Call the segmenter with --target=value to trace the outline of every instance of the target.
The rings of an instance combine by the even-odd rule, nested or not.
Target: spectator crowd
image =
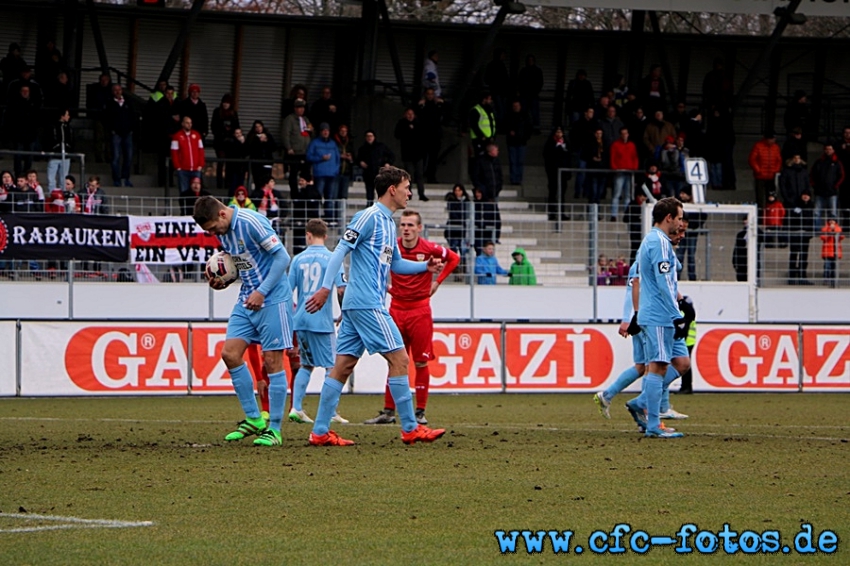
[[[112,185],[129,187],[138,149],[156,153],[160,185],[176,179],[184,215],[198,197],[209,193],[204,186],[205,171],[214,170],[216,190],[226,191],[232,205],[251,207],[275,219],[291,212],[296,228],[311,218],[321,216],[334,226],[343,214],[335,202],[346,197],[355,175],[366,183],[366,205],[374,202],[373,180],[379,168],[392,163],[409,171],[419,200],[427,202],[426,183],[437,183],[443,129],[449,115],[440,76],[439,51],[431,50],[424,61],[420,87],[422,97],[405,108],[392,130],[401,152],[398,156],[369,128],[357,144],[350,132],[349,101],[336,98],[328,86],[311,102],[306,85],[295,84],[283,102],[281,139],[276,140],[261,120],[242,122],[233,95],[225,93],[210,114],[199,84],[190,84],[182,99],[168,82],[159,82],[146,101],[129,94],[106,73],[85,88],[85,106],[95,125],[95,160],[111,164]],[[547,131],[542,154],[547,183],[548,220],[566,221],[565,193],[572,184],[573,198],[610,206],[610,220],[627,223],[632,261],[640,240],[639,206],[669,195],[691,201],[684,168],[687,157],[705,158],[711,190],[734,190],[738,187],[733,158],[736,139],[732,118],[733,83],[722,59],[717,59],[703,81],[699,105],[671,99],[660,65],[654,65],[631,89],[621,74],[599,90],[579,68],[564,91],[564,122]],[[12,171],[4,172],[0,204],[3,210],[42,210],[50,212],[88,212],[106,209],[106,198],[96,176],[88,179],[80,195],[66,155],[75,152],[75,91],[61,53],[50,40],[38,50],[34,69],[23,59],[19,45],[12,43],[0,64],[0,99],[4,106],[2,144],[16,152]],[[529,139],[541,133],[540,105],[545,76],[532,53],[513,77],[507,68],[507,51],[498,47],[478,77],[478,96],[464,116],[470,142],[469,170],[470,191],[459,183],[445,196],[447,215],[445,235],[450,247],[464,256],[471,248],[482,259],[490,246],[500,244],[502,227],[499,199],[505,182],[500,145],[507,148],[508,184],[523,184]],[[799,239],[787,234],[802,231],[811,236],[831,225],[847,227],[850,192],[845,179],[850,162],[850,126],[838,140],[824,142],[822,154],[810,160],[808,145],[818,137],[805,91],[796,91],[785,110],[783,144],[771,128],[751,149],[748,160],[766,243],[800,248]],[[696,279],[694,256],[698,235],[704,227],[704,215],[688,213],[688,228],[692,234],[679,249],[690,279]],[[33,169],[33,152],[50,151],[44,188]],[[620,262],[606,262],[604,284],[617,284],[622,279]],[[276,164],[283,163],[291,203],[275,185]],[[801,270],[799,252],[792,251],[790,278]],[[97,207],[86,196],[92,186],[99,195]],[[210,143],[216,163],[207,164]],[[840,255],[840,245],[823,255]],[[486,276],[495,282],[499,269]]]

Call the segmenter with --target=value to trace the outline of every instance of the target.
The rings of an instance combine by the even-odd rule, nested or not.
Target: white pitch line
[[[154,521],[127,521],[96,519],[87,519],[75,517],[16,513],[0,513],[0,518],[13,519],[27,521],[49,521],[63,523],[58,525],[45,525],[7,529],[0,529],[0,533],[18,533],[79,528],[133,528],[154,526]]]

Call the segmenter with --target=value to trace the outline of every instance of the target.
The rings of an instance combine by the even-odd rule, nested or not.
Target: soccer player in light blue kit
[[[652,210],[653,228],[644,239],[638,251],[637,260],[641,280],[637,321],[644,335],[644,358],[648,365],[648,371],[644,379],[644,391],[632,405],[627,405],[632,413],[634,407],[645,407],[647,412],[646,437],[673,438],[684,436],[680,433],[663,431],[660,424],[660,409],[664,379],[673,356],[675,336],[687,332],[678,304],[677,260],[671,238],[676,237],[682,224],[683,210],[682,203],[675,198],[669,197],[656,202]]]
[[[646,370],[644,354],[644,336],[636,320],[637,312],[632,305],[639,304],[640,288],[640,277],[639,266],[637,259],[630,267],[627,280],[627,287],[624,299],[623,312],[618,332],[624,338],[632,337],[634,365],[623,371],[609,388],[594,395],[593,399],[603,417],[610,420],[610,405],[614,397],[642,376]],[[659,418],[684,419],[688,416],[674,410],[669,403],[669,386],[690,366],[690,359],[683,339],[678,339],[674,342],[672,362],[666,370]],[[683,226],[672,240],[674,247],[686,234]],[[645,431],[646,420],[640,413],[638,425],[642,433]],[[676,270],[681,272],[681,264],[677,259]]]
[[[240,440],[251,435],[258,435],[253,444],[264,446],[276,446],[281,444],[281,428],[287,392],[287,381],[283,365],[282,353],[292,347],[291,315],[292,307],[292,293],[285,271],[291,259],[266,217],[247,209],[226,206],[213,197],[205,196],[196,201],[193,214],[195,221],[206,231],[217,235],[224,250],[230,254],[239,272],[242,284],[239,296],[228,321],[226,338],[221,355],[229,371],[233,385],[246,417],[224,440],[231,441]],[[242,357],[251,343],[260,343],[263,351],[264,364],[269,375],[269,425],[262,417],[254,393],[254,381]],[[225,286],[219,279],[210,279],[210,286],[218,290]]]
[[[305,309],[306,302],[320,287],[324,279],[331,254],[324,244],[329,228],[322,219],[310,219],[305,226],[307,249],[294,257],[289,268],[289,283],[297,298],[297,306],[294,317],[294,327],[299,343],[301,367],[295,375],[292,394],[292,408],[289,414],[289,420],[298,423],[314,423],[304,411],[302,405],[313,368],[318,367],[329,369],[333,367],[336,350],[336,339],[333,314],[333,305],[330,300],[317,312],[313,314],[307,313]],[[345,284],[343,270],[341,266],[334,282],[341,301]],[[333,422],[347,423],[348,421],[336,414],[332,418]]]
[[[317,446],[347,446],[355,443],[340,437],[329,428],[331,417],[335,413],[342,389],[364,351],[381,354],[389,364],[388,382],[402,425],[402,439],[404,443],[431,442],[445,434],[445,429],[432,429],[417,423],[408,378],[409,360],[400,332],[385,306],[385,302],[390,273],[410,274],[439,271],[442,260],[431,257],[428,262],[415,262],[402,259],[398,248],[395,225],[392,216],[395,211],[406,208],[411,195],[409,174],[398,168],[387,166],[380,169],[374,183],[377,199],[374,205],[355,214],[331,257],[321,288],[307,301],[306,310],[312,314],[323,307],[346,255],[351,254],[348,283],[342,305],[342,321],[339,327],[337,353],[334,367],[324,383],[313,429],[308,442]]]
[[[610,419],[610,404],[615,396],[642,376],[645,371],[645,365],[643,341],[643,336],[637,323],[633,318],[635,312],[633,306],[639,299],[639,287],[638,262],[634,261],[629,270],[623,308],[623,313],[618,331],[619,335],[625,338],[632,337],[633,353],[633,359],[634,365],[622,372],[613,385],[605,390],[596,393],[593,398],[603,418]]]

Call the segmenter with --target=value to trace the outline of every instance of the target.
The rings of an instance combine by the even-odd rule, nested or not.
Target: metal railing
[[[550,220],[550,204],[506,200],[487,204],[500,214],[492,215],[493,209],[482,209],[482,203],[467,202],[462,217],[455,215],[451,222],[444,203],[433,201],[416,205],[425,225],[423,236],[453,249],[462,256],[462,264],[447,283],[475,284],[474,269],[478,252],[486,241],[496,241],[496,259],[504,269],[509,270],[515,248],[524,248],[535,271],[538,285],[553,287],[599,287],[625,284],[625,275],[644,233],[643,214],[650,209],[631,206],[612,220],[613,208],[608,204],[562,204],[560,221]],[[756,283],[761,287],[816,284],[842,288],[850,286],[850,265],[842,257],[826,258],[829,236],[821,232],[827,213],[823,210],[804,232],[786,223],[776,227],[758,227]],[[705,217],[693,219],[678,250],[683,267],[679,281],[733,282],[747,279],[746,215],[739,212],[726,212],[721,205]],[[329,245],[333,246],[350,217],[363,206],[358,194],[349,199],[334,202],[278,200],[278,210],[267,212],[289,253],[297,253],[304,245],[304,226],[309,218],[324,217],[330,224]],[[8,260],[0,263],[0,276],[20,281],[85,279],[89,280],[118,280],[125,268],[135,277],[132,265],[103,263],[98,265],[67,264]],[[111,215],[157,216],[180,216],[190,204],[178,197],[144,197],[125,195],[108,195]],[[151,267],[161,280],[199,280],[200,266],[178,273],[167,268]],[[838,219],[846,234],[850,220],[850,210],[839,210]],[[832,249],[845,246],[832,235]],[[508,284],[508,278],[497,277],[498,284]]]
[[[71,161],[66,174],[61,176],[62,182],[60,186],[64,187],[64,176],[72,172],[70,165],[75,164],[79,164],[79,173],[78,186],[82,186],[84,182],[86,171],[86,155],[82,153],[48,152],[40,151],[11,150],[0,150],[0,159],[7,157],[11,157],[16,165],[20,159],[30,164],[21,168],[23,173],[32,168],[32,163],[45,161],[56,160],[62,161],[66,160]],[[42,186],[44,190],[49,192],[53,187],[53,184],[46,186]],[[48,181],[54,181],[49,178]],[[59,171],[62,171],[61,166]]]

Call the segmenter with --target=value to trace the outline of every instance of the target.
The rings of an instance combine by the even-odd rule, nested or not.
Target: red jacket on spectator
[[[66,199],[74,198],[73,212],[80,212],[80,201],[79,196],[65,191],[61,189],[53,189],[44,201],[45,212],[50,213],[68,213]]]
[[[782,203],[774,198],[772,200],[768,199],[768,202],[764,208],[763,213],[763,222],[765,227],[782,227],[784,218],[786,214],[786,211]]]
[[[199,133],[192,129],[187,133],[183,128],[172,136],[171,149],[171,157],[175,170],[192,171],[197,171],[201,169],[205,166],[205,158],[203,142]]]
[[[821,230],[822,233],[820,237],[822,241],[822,252],[821,257],[824,259],[843,259],[841,242],[844,238],[841,228],[837,223],[829,222]]]
[[[765,181],[774,179],[775,175],[781,171],[782,165],[781,150],[778,144],[774,142],[770,143],[764,139],[755,143],[749,157],[749,164],[754,173],[755,179]]]
[[[623,142],[622,139],[617,139],[611,145],[609,151],[611,169],[625,169],[634,170],[639,169],[639,160],[635,144],[631,141]]]

